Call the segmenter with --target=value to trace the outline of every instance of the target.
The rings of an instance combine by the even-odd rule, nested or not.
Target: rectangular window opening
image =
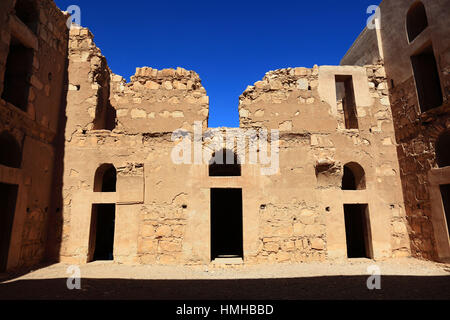
[[[416,86],[419,102],[421,112],[425,112],[434,108],[440,107],[443,103],[443,97],[437,64],[434,54],[432,44],[419,53],[411,57],[411,60]]]
[[[342,103],[343,111],[344,111],[345,125],[346,129],[359,129],[355,95],[353,83],[353,77],[348,75],[336,75],[336,94],[338,103]]]
[[[27,111],[30,86],[30,78],[32,73],[33,57],[34,53],[32,49],[26,47],[18,40],[13,37],[11,39],[9,51],[6,63],[3,92],[1,98],[23,111]]]

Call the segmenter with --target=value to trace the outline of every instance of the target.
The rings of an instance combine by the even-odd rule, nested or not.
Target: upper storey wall
[[[114,75],[112,79],[111,104],[116,109],[120,127],[129,132],[141,133],[150,132],[171,132],[181,128],[190,129],[196,120],[203,123],[203,127],[206,128],[209,111],[209,99],[197,73],[180,68],[160,70],[145,67],[136,69],[136,73],[128,84],[121,76]]]
[[[410,57],[423,49],[431,40],[437,60],[443,65],[449,65],[450,53],[449,55],[450,43],[450,35],[448,31],[450,28],[450,8],[448,0],[423,0],[427,15],[429,27],[421,33],[416,39],[410,43],[408,39],[408,33],[406,27],[406,19],[408,11],[416,1],[414,0],[397,0],[395,1],[385,1],[380,5],[381,11],[381,33],[386,64],[386,71],[389,77],[399,84],[407,80],[412,76],[411,62]]]
[[[29,4],[28,8],[29,21],[25,22],[18,16],[22,14],[15,11],[15,0],[1,0],[0,6],[0,103],[13,109],[18,116],[27,120],[32,121],[53,133],[57,131],[59,123],[59,113],[62,95],[64,94],[64,80],[66,66],[68,31],[65,24],[67,18],[56,6],[53,1],[22,1]],[[11,79],[15,76],[15,80],[11,80],[10,86],[12,92],[17,92],[17,82],[22,82],[20,98],[10,98],[18,93],[5,94],[8,74]],[[14,59],[19,59],[19,54],[21,59],[15,63]],[[22,100],[19,106],[17,100]]]
[[[348,51],[341,61],[340,65],[354,65],[361,66],[373,64],[377,64],[382,58],[381,49],[379,45],[379,34],[376,29],[365,28]]]
[[[428,21],[428,27],[416,38],[410,43],[408,37],[406,20],[407,14],[412,5],[417,1],[414,0],[397,0],[393,1],[383,1],[380,6],[381,12],[381,34],[386,65],[386,70],[389,77],[397,84],[402,83],[413,76],[410,57],[421,51],[431,40],[437,61],[443,66],[450,64],[450,35],[448,31],[450,28],[450,8],[448,0],[422,0],[425,7]]]
[[[55,159],[58,129],[64,124],[61,118],[64,107],[62,103],[65,99],[65,84],[68,36],[66,24],[67,16],[57,8],[52,0],[0,0],[0,134],[11,138],[17,148],[2,143],[2,154],[12,154],[16,151],[20,158],[14,167],[3,161],[0,165],[0,183],[17,187],[17,204],[11,218],[11,233],[6,270],[39,264],[44,259],[49,220],[56,214],[56,208],[53,201],[56,197],[53,179],[58,163]],[[3,215],[5,206],[3,201],[0,209]],[[15,196],[7,197],[12,200]]]
[[[72,28],[70,33],[69,54],[69,89],[67,114],[69,118],[66,133],[67,140],[73,133],[94,130],[112,130],[129,134],[171,132],[180,128],[191,129],[195,121],[200,121],[206,129],[209,111],[209,99],[199,77],[195,72],[186,70],[182,68],[159,70],[146,67],[136,69],[136,73],[128,84],[122,76],[113,74],[109,68],[106,60],[94,43],[92,34],[87,28]]]

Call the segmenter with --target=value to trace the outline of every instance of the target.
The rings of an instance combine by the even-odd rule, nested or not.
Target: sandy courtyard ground
[[[222,267],[213,265],[205,266],[133,266],[104,262],[96,262],[80,267],[81,277],[81,290],[71,290],[67,289],[68,265],[57,264],[39,269],[23,275],[3,275],[0,279],[0,300],[19,299],[50,299],[67,300],[104,299],[173,300],[196,300],[275,299],[289,300],[344,299],[405,299],[450,300],[450,265],[410,259],[401,259],[376,262],[362,259],[350,261],[300,264],[266,265],[248,266],[242,265]],[[376,266],[381,271],[381,290],[371,290],[367,289],[367,281],[370,275],[367,269],[371,266]]]

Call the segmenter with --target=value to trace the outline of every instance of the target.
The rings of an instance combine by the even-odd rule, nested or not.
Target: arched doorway
[[[213,188],[210,195],[211,207],[211,260],[233,258],[243,258],[243,202],[242,189],[238,188]],[[241,176],[241,165],[238,156],[231,150],[224,149],[214,153],[209,165],[209,177],[237,177]]]
[[[361,204],[356,203],[352,204],[344,204],[344,211],[347,251],[348,258],[372,258],[373,256],[372,250],[371,231],[368,204]],[[366,178],[365,171],[362,166],[355,162],[350,162],[343,166],[342,190],[351,191],[360,191],[366,189]]]
[[[114,260],[114,246],[115,224],[116,205],[112,203],[110,204],[93,204],[92,208],[91,217],[89,251],[88,261],[110,260]],[[116,192],[117,172],[113,164],[102,164],[96,171],[94,181],[94,192],[103,192],[107,193]]]

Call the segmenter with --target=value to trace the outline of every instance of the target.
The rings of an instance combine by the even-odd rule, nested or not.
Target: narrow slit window
[[[338,104],[342,102],[343,113],[344,111],[345,125],[346,129],[359,129],[358,122],[357,111],[355,97],[353,82],[353,76],[336,76],[336,92],[337,100]]]
[[[100,87],[98,93],[96,112],[95,118],[93,123],[94,125],[94,130],[104,130],[113,131],[116,127],[117,117],[117,113],[115,108],[111,105],[110,98],[110,88],[109,81],[110,83],[109,75],[102,75],[103,79],[99,79]],[[106,61],[103,61],[105,64],[106,66]]]

